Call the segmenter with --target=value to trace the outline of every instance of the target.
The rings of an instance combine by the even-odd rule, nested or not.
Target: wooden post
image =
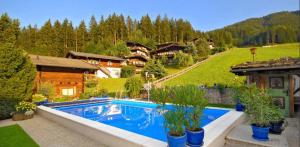
[[[294,88],[294,82],[293,75],[290,75],[289,78],[289,100],[290,106],[289,104],[290,110],[290,116],[293,116],[294,114],[294,90],[295,86]]]

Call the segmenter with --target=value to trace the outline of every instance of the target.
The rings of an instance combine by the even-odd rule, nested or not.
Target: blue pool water
[[[118,100],[114,100],[110,102],[89,104],[84,104],[69,106],[59,107],[55,108],[55,109],[75,115],[102,123],[122,129],[126,130],[142,135],[157,139],[162,141],[166,141],[166,134],[163,125],[164,120],[162,115],[160,109],[158,109],[156,104],[139,102],[125,101]],[[201,125],[202,127],[208,124],[228,112],[228,110],[206,108],[202,117],[201,118]]]

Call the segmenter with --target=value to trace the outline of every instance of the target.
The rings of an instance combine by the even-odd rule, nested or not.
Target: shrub
[[[245,104],[246,108],[245,112],[250,115],[250,119],[252,123],[262,127],[264,126],[268,126],[270,121],[271,121],[272,109],[272,97],[271,97],[266,89],[261,89],[257,88],[255,84],[247,86],[246,86],[242,93],[241,100],[242,103]]]
[[[133,76],[135,73],[135,67],[133,66],[123,66],[121,70],[121,77],[123,78],[127,78]]]
[[[93,88],[97,86],[97,80],[91,79],[89,81],[88,79],[85,83],[85,86],[88,88]]]
[[[94,92],[96,93],[92,96],[97,97],[101,97],[108,96],[108,90],[106,89],[101,89]]]
[[[40,94],[34,94],[32,97],[32,101],[35,102],[39,102],[43,101],[47,99],[44,95]]]
[[[40,94],[44,95],[46,97],[51,99],[55,97],[55,90],[54,85],[49,82],[43,82],[39,88],[37,93]]]
[[[35,66],[31,62],[29,58],[23,50],[19,49],[10,43],[0,43],[0,100],[0,119],[9,118],[11,113],[14,109],[15,104],[23,100],[30,100],[31,98],[34,85],[34,81],[36,73]],[[5,36],[6,39],[10,36]]]
[[[129,97],[134,98],[138,97],[143,86],[143,83],[141,79],[137,77],[132,77],[130,78],[126,81],[125,86],[124,84],[126,90]]]
[[[155,60],[152,60],[148,61],[143,69],[142,73],[142,77],[146,78],[145,77],[145,73],[148,72],[148,74],[152,75],[151,74],[155,76],[155,78],[159,78],[158,79],[163,77],[167,75],[167,73],[164,67],[160,62],[161,61]]]
[[[183,53],[184,52],[179,51],[179,52],[175,54],[174,61],[174,65],[178,67],[186,67],[192,65],[194,63],[193,58],[191,55]]]

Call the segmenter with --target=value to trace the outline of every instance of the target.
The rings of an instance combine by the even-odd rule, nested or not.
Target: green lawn
[[[19,125],[12,125],[10,126],[0,127],[0,147],[38,147],[39,145],[35,143],[33,139],[29,136],[27,134]]]
[[[185,69],[181,67],[181,68],[174,67],[170,66],[168,66],[164,68],[166,69],[168,75],[170,75],[178,72],[183,69]]]
[[[227,85],[235,85],[234,79],[236,76],[230,72],[230,66],[234,65],[248,61],[252,61],[252,56],[250,53],[249,48],[235,48],[214,57],[210,59],[206,62],[194,69],[185,74],[178,77],[170,80],[165,83],[165,85],[172,85],[195,84],[203,84],[212,85],[215,83],[219,83]],[[289,56],[294,57],[299,57],[299,44],[294,43],[292,44],[284,44],[266,48],[260,48],[262,47],[257,48],[257,53],[255,59],[257,61],[273,59],[277,59],[277,58]],[[240,81],[244,80],[244,77],[238,77],[239,82]]]
[[[106,79],[99,79],[99,83],[100,87],[98,88],[102,89],[106,89],[110,92],[115,92],[124,91],[124,85],[127,79],[128,78],[108,78]]]

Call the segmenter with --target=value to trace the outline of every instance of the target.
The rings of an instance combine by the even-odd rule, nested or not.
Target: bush
[[[135,73],[135,67],[133,66],[123,66],[121,70],[121,77],[123,78],[127,78],[133,76]]]
[[[43,101],[47,99],[44,95],[40,94],[34,94],[32,97],[32,101],[35,102],[39,102]]]
[[[158,78],[159,79],[167,75],[167,73],[164,67],[160,62],[161,61],[155,60],[152,60],[148,61],[143,69],[142,73],[142,77],[146,78],[145,77],[145,74],[147,71],[150,76],[151,74],[155,76],[155,78]]]
[[[272,97],[271,97],[266,89],[261,89],[257,88],[255,84],[247,86],[243,89],[243,90],[241,98],[241,101],[244,105],[245,103],[246,110],[244,111],[248,114],[249,114],[251,122],[257,125],[257,126],[264,127],[269,125],[270,121],[272,121],[271,114],[272,116]]]
[[[174,65],[178,67],[186,67],[192,65],[194,63],[193,58],[191,55],[183,53],[184,52],[179,51],[179,52],[175,54],[174,61]]]
[[[31,100],[34,85],[34,81],[36,73],[35,66],[31,62],[29,58],[24,51],[19,49],[12,44],[14,43],[0,43],[0,100],[0,119],[9,118],[11,113],[14,109],[15,104],[21,101],[26,100]],[[9,36],[5,36],[5,38],[9,38]]]
[[[55,91],[54,85],[49,82],[43,82],[39,88],[37,93],[40,94],[44,95],[46,97],[51,99],[55,97],[56,94]]]
[[[129,78],[126,82],[125,85],[124,84],[126,90],[129,97],[134,98],[138,97],[142,88],[143,88],[143,83],[141,79],[137,77],[133,77]]]
[[[0,120],[6,119],[11,117],[11,115],[10,114],[15,111],[15,105],[19,104],[18,103],[18,100],[16,99],[0,99]]]
[[[97,86],[97,80],[90,79],[92,80],[88,80],[85,82],[85,86],[88,88],[93,88]]]
[[[226,50],[224,47],[217,47],[211,50],[211,54],[214,54],[222,52]]]

